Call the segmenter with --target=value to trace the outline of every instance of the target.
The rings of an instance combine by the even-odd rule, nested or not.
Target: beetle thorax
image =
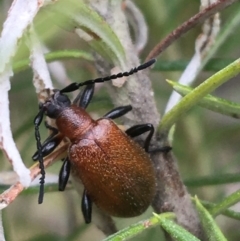
[[[84,135],[88,130],[94,123],[94,121],[86,111],[80,107],[73,105],[65,109],[61,111],[61,112],[56,120],[56,124],[59,130],[63,135],[67,137],[73,142],[76,140],[80,139],[82,135]]]

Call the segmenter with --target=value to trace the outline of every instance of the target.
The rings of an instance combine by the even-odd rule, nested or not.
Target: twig
[[[0,209],[2,209],[6,207],[15,200],[18,195],[24,190],[24,186],[19,182],[17,182],[17,183],[13,185],[7,190],[0,195]],[[45,168],[49,166],[55,162],[56,161],[60,159],[64,156],[66,155],[66,151],[68,147],[69,144],[66,144],[64,145],[52,153],[44,160],[44,164]],[[38,163],[36,163],[30,168],[30,172],[31,180],[33,181],[40,173],[40,171]]]
[[[195,52],[191,60],[188,65],[177,82],[183,85],[191,86],[202,68],[203,68],[203,63],[206,63],[206,59],[209,59],[210,52],[211,48],[214,44],[217,36],[220,29],[220,15],[221,14],[217,13],[205,20],[202,28],[202,32],[197,36],[195,43]],[[165,114],[174,106],[179,102],[182,97],[175,91],[173,91],[169,99],[165,109]],[[207,7],[212,3],[208,2],[210,1],[202,0],[201,3],[200,9],[203,9]],[[218,2],[215,0],[211,0],[213,1]]]
[[[206,8],[195,15],[178,27],[159,43],[157,44],[149,54],[146,59],[146,61],[147,61],[153,58],[156,58],[168,47],[176,40],[180,38],[180,37],[198,24],[201,23],[208,18],[217,12],[229,6],[238,0],[220,0]]]

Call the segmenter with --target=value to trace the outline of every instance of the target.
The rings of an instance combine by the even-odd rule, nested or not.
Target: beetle
[[[44,103],[39,105],[40,110],[34,120],[37,151],[33,156],[33,160],[39,160],[39,166],[41,170],[39,200],[39,204],[43,202],[45,170],[44,172],[43,158],[49,154],[57,147],[64,137],[68,138],[70,142],[68,151],[68,155],[64,160],[59,175],[59,190],[63,191],[66,186],[70,173],[75,177],[80,179],[84,186],[84,190],[82,200],[82,212],[86,223],[91,223],[92,202],[102,210],[111,216],[122,217],[132,217],[140,215],[148,208],[155,194],[156,184],[154,168],[148,154],[149,145],[154,132],[154,128],[152,124],[145,124],[135,125],[124,132],[111,120],[122,116],[133,109],[130,105],[118,107],[110,111],[101,118],[97,120],[93,120],[85,110],[90,102],[94,92],[94,84],[98,82],[103,82],[122,77],[131,75],[152,65],[156,61],[153,59],[129,71],[106,77],[93,80],[89,80],[81,83],[73,83],[69,85],[61,90],[55,90],[53,95]],[[53,133],[41,144],[39,129],[41,123],[44,115],[56,120],[57,129],[45,124]],[[72,104],[66,93],[78,90],[82,86],[86,86],[82,93],[78,95]],[[131,139],[146,132],[148,132],[143,148]]]

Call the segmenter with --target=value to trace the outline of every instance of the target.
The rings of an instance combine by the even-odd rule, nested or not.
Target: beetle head
[[[56,119],[58,116],[63,110],[71,105],[71,102],[69,98],[65,95],[59,92],[61,91],[57,90],[52,96],[49,100],[48,100],[41,106],[40,107],[44,112],[45,114],[51,118]]]

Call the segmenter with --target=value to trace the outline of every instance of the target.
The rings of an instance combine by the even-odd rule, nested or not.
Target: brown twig
[[[165,38],[152,49],[146,59],[146,61],[147,61],[153,58],[157,58],[161,53],[175,41],[178,39],[187,32],[198,24],[201,23],[208,18],[214,14],[229,6],[238,0],[220,0],[215,3],[212,4],[208,7],[204,9],[186,21],[181,25],[173,31]]]
[[[6,207],[15,200],[18,195],[24,190],[24,186],[19,182],[17,182],[17,183],[13,185],[8,189],[1,194],[0,197],[0,201],[2,208]],[[44,163],[45,169],[56,161],[60,159],[64,156],[66,156],[66,151],[68,147],[69,144],[66,144],[64,145],[55,151],[45,158]],[[30,168],[30,172],[31,180],[33,181],[40,173],[40,171],[38,163],[36,163]]]
[[[113,220],[110,216],[104,213],[100,210],[94,206],[93,213],[94,215],[98,217],[98,222],[95,222],[96,226],[107,236],[116,232],[117,232],[117,229]],[[19,182],[17,182],[17,183],[13,185],[8,189],[1,194],[0,197],[0,209],[2,209],[6,207],[14,201],[20,193],[24,190],[24,186]],[[62,159],[62,158],[66,157],[66,152],[68,148],[69,144],[70,143],[65,143],[67,144],[64,144],[59,148],[44,159],[44,167],[46,168],[48,167],[58,160]],[[30,168],[30,174],[32,182],[38,175],[39,175],[41,171],[39,168],[39,164],[37,163]]]

